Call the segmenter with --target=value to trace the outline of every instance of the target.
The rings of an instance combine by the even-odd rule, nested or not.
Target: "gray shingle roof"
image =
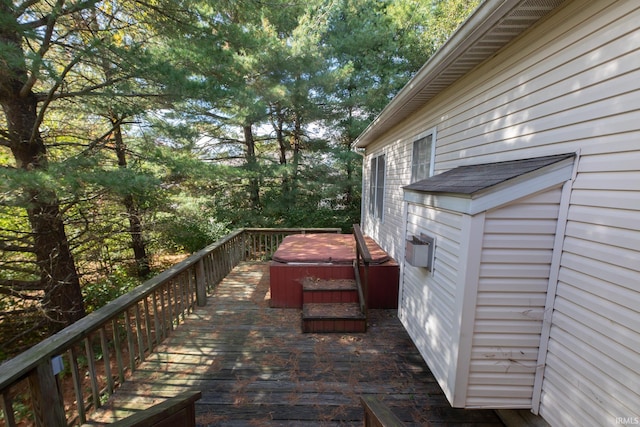
[[[431,193],[449,193],[471,195],[501,183],[575,156],[574,153],[563,154],[526,159],[473,165],[461,166],[431,177],[411,184],[402,188],[407,190]]]

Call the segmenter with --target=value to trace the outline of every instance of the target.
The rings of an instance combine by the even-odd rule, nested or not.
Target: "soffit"
[[[354,147],[363,148],[403,119],[410,115],[471,70],[489,58],[561,4],[564,0],[490,0],[484,2],[459,28],[450,38],[427,62],[380,114],[354,142]]]

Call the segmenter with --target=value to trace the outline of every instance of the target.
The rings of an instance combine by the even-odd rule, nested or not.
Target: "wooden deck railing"
[[[202,395],[200,391],[187,391],[168,399],[145,410],[134,414],[122,420],[105,425],[111,427],[195,427],[195,402],[200,399]],[[91,427],[91,424],[86,424],[81,427]]]
[[[364,427],[404,427],[405,425],[387,406],[374,396],[362,396],[361,401],[364,411]]]
[[[318,232],[340,232],[340,229],[240,229],[205,248],[115,300],[0,366],[0,405],[5,426],[30,425],[49,427],[59,427],[84,423],[90,410],[100,407],[113,392],[154,350],[195,307],[205,305],[207,295],[240,261],[269,259],[284,237],[291,234]]]
[[[356,277],[356,281],[358,288],[361,309],[366,318],[367,317],[369,282],[369,266],[372,262],[372,258],[360,227],[357,223],[353,225],[356,247],[356,258],[354,261],[354,266]],[[362,276],[360,273],[360,267],[362,267]]]

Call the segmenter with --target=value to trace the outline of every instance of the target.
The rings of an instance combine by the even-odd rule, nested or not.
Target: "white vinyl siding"
[[[425,269],[412,267],[408,264],[404,264],[401,294],[400,317],[413,341],[429,365],[431,370],[441,386],[448,395],[453,391],[448,383],[453,361],[453,330],[458,267],[461,261],[459,258],[462,215],[452,212],[426,209],[422,206],[408,204],[407,235],[418,235],[425,232],[437,240],[437,249],[432,273]]]
[[[636,87],[640,76],[637,58],[640,41],[636,30],[638,4],[633,2],[617,2],[618,9],[608,2],[590,2],[590,8],[579,2],[573,2],[570,7],[551,18],[546,29],[505,51],[454,86],[439,98],[440,102],[432,103],[427,113],[447,117],[438,126],[437,169],[449,169],[459,165],[461,160],[468,164],[496,161],[496,156],[502,158],[523,158],[537,156],[544,150],[563,152],[575,151],[576,146],[590,146],[603,143],[598,137],[612,129],[618,131],[637,131],[637,92],[628,89]]]
[[[410,179],[411,137],[437,125],[438,136],[435,151],[435,174],[461,165],[527,158],[560,153],[579,152],[580,157],[568,207],[566,230],[554,288],[558,293],[548,310],[551,320],[547,352],[543,356],[544,375],[539,412],[553,426],[614,425],[617,417],[640,417],[640,288],[640,142],[640,1],[570,1],[562,8],[460,80],[371,145],[388,153],[387,208],[384,227],[370,229],[384,248],[402,254],[404,218],[401,187]],[[422,330],[431,310],[450,311],[444,294],[438,298],[417,287],[426,281],[405,271],[405,281],[416,280],[405,286],[416,309],[404,321],[419,345],[435,345]],[[434,220],[426,214],[421,214],[425,222],[407,223],[408,235]],[[436,263],[436,274],[451,274],[451,268],[442,256]],[[523,351],[527,363],[532,360],[531,349]],[[482,354],[474,345],[471,358]],[[480,380],[479,374],[469,379],[469,385]],[[519,230],[512,228],[515,241]],[[436,347],[422,352],[439,352]],[[444,307],[434,307],[442,299]]]
[[[423,123],[419,123],[404,127],[395,134],[397,143],[384,149],[386,164],[384,211],[384,222],[382,223],[372,218],[368,211],[369,195],[369,181],[365,181],[365,196],[362,203],[367,207],[363,221],[363,232],[372,237],[394,258],[398,261],[404,254],[404,241],[401,237],[405,229],[404,204],[402,187],[411,183],[411,172],[413,141],[420,135],[430,131],[433,127]],[[370,159],[379,155],[383,151],[374,146],[366,150],[372,153],[366,157],[365,162],[366,168],[364,176],[369,177]]]
[[[616,418],[640,417],[640,362],[638,356],[640,352],[640,234],[640,187],[638,173],[640,150],[636,143],[636,149],[629,151],[626,144],[600,146],[601,152],[585,150],[588,154],[582,156],[572,194],[552,321],[541,400],[540,414],[554,425],[571,425],[576,411],[587,425],[615,425]],[[567,395],[565,387],[570,387],[575,391]]]
[[[461,214],[431,206],[407,203],[407,238],[424,233],[435,238],[435,260],[433,272],[403,263],[400,317],[452,405],[458,407],[531,408],[550,273],[556,242],[556,234],[562,193],[560,186],[524,197],[476,215]]]
[[[559,188],[530,197],[508,206],[487,212],[485,218],[472,350],[469,372],[466,407],[503,407],[526,408],[530,407],[538,357],[538,353],[555,237],[561,192]]]

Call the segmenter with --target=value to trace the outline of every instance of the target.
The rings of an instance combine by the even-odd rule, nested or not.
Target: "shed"
[[[404,199],[407,203],[407,245],[420,244],[421,239],[432,242],[433,263],[407,259],[405,263],[402,305],[411,308],[403,312],[413,336],[431,340],[431,345],[418,346],[453,406],[519,408],[529,406],[532,399],[547,290],[554,254],[560,250],[556,236],[563,197],[562,186],[572,178],[575,154],[571,153],[519,160],[462,166],[404,187]],[[409,301],[422,301],[423,305],[410,306]],[[408,293],[423,292],[421,297]]]

